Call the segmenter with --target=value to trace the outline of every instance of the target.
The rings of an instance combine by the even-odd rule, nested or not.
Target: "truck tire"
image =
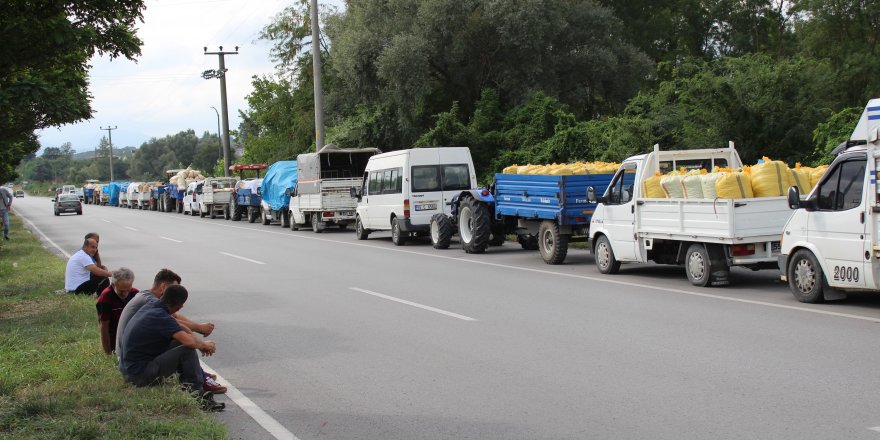
[[[184,201],[175,199],[176,200],[175,205],[176,203],[176,207],[177,213],[182,213],[183,211],[183,202]]]
[[[460,242],[463,250],[467,253],[477,254],[483,253],[488,246],[491,233],[489,213],[485,204],[476,200],[471,197],[466,197],[461,203],[459,211],[459,217],[458,221]]]
[[[208,213],[211,219],[216,219],[217,210],[215,206],[209,206],[208,209]]]
[[[391,229],[392,241],[396,246],[401,246],[405,245],[408,237],[406,235],[401,229],[399,221],[396,217],[392,219],[391,225]]]
[[[204,218],[208,213],[203,210],[201,206],[199,206],[199,214],[200,218]]]
[[[243,208],[238,206],[239,205],[235,205],[235,207],[232,211],[231,221],[241,221],[242,219],[242,212]]]
[[[225,209],[224,210],[224,219],[226,220],[230,220],[232,216],[231,213],[230,209],[230,205],[227,205]]]
[[[321,223],[319,218],[318,213],[313,213],[311,217],[312,232],[317,233],[321,233],[324,231],[324,227],[319,223]]]
[[[430,228],[430,234],[432,245],[435,249],[446,249],[449,247],[454,230],[454,226],[450,217],[445,214],[439,213],[432,216]]]
[[[356,238],[359,240],[365,240],[368,238],[370,231],[364,228],[361,219],[359,215],[356,218],[356,228],[355,226]]]
[[[567,253],[569,236],[560,233],[559,227],[554,221],[546,220],[540,224],[538,239],[539,250],[545,263],[554,265],[560,264],[565,260]]]
[[[265,210],[261,210],[262,224],[264,225],[268,225],[271,223],[271,219],[269,218],[267,213]]]
[[[529,234],[518,234],[517,237],[517,241],[520,245],[522,249],[527,250],[538,250],[538,241],[536,236]]]
[[[598,270],[604,274],[614,274],[618,272],[621,264],[615,257],[610,242],[606,236],[600,235],[594,248],[594,255]]]
[[[291,231],[298,231],[301,227],[302,225],[297,223],[293,214],[291,210],[289,215],[290,219],[290,227]]]
[[[290,218],[289,211],[282,211],[281,216],[281,227],[284,228],[289,228],[290,226]]]
[[[501,246],[505,243],[506,237],[504,231],[504,225],[501,223],[494,223],[491,228],[491,236],[489,242],[489,246]]]
[[[258,209],[259,208],[252,207],[248,207],[247,210],[247,217],[248,223],[255,223],[259,214]]]
[[[729,271],[720,248],[714,247],[700,243],[693,243],[689,247],[685,255],[685,271],[690,282],[694,285],[700,287],[723,285],[728,284]]]
[[[787,269],[787,276],[790,289],[797,300],[806,303],[819,303],[823,301],[824,297],[824,290],[827,284],[824,274],[820,265],[813,253],[805,249],[800,249],[791,256]]]

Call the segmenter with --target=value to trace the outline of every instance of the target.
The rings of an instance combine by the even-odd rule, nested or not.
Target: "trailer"
[[[342,149],[330,144],[315,153],[298,154],[297,161],[299,165],[296,185],[290,200],[290,226],[292,230],[297,230],[308,224],[315,233],[321,233],[327,226],[334,225],[343,229],[356,221],[357,200],[351,197],[350,188],[360,186],[369,158],[381,152],[378,148]]]
[[[262,197],[260,213],[263,225],[268,225],[274,221],[280,222],[281,226],[286,228],[290,226],[289,207],[290,197],[297,182],[298,165],[297,161],[277,161],[269,167],[261,184],[260,192]]]
[[[166,212],[170,212],[183,213],[183,200],[186,189],[186,185],[179,185],[177,181],[173,178],[184,169],[170,169],[165,172],[168,177],[168,182],[165,186],[165,190],[160,201],[160,210]]]
[[[205,179],[199,208],[201,217],[208,216],[213,219],[222,214],[223,217],[228,220],[231,218],[231,209],[233,205],[234,192],[233,191],[238,181],[238,177],[209,177]]]
[[[260,188],[263,180],[260,176],[261,171],[269,167],[264,164],[241,164],[229,166],[230,171],[238,172],[240,180],[237,183],[233,191],[232,221],[240,221],[244,215],[250,223],[254,223],[260,216],[260,207],[261,203]],[[245,172],[252,171],[256,174],[256,178],[245,178]]]
[[[164,184],[160,182],[157,182],[150,185],[149,198],[148,205],[148,209],[152,211],[164,211],[164,199],[167,188],[167,184]]]

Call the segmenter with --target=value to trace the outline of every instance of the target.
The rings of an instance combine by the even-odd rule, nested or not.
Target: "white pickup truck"
[[[207,177],[204,182],[199,209],[201,217],[208,216],[212,219],[221,214],[228,220],[231,218],[231,210],[234,194],[234,189],[239,179],[238,177]]]
[[[794,211],[784,228],[779,263],[783,280],[787,281],[795,298],[802,302],[812,303],[845,298],[848,291],[880,292],[880,195],[876,178],[880,153],[880,99],[872,99],[867,105],[849,140],[837,147],[837,156],[806,199],[801,199],[797,186],[789,188],[788,203]]]
[[[330,144],[315,153],[300,154],[297,158],[298,165],[297,184],[290,198],[289,208],[291,229],[296,230],[310,223],[313,232],[321,233],[327,225],[335,225],[340,228],[345,228],[356,221],[357,200],[351,197],[350,188],[361,186],[362,177],[370,157],[382,152],[376,148],[342,149]]]
[[[656,173],[679,169],[739,168],[743,165],[732,143],[728,148],[669,151],[662,151],[656,145],[653,152],[628,158],[621,165],[604,195],[599,197],[589,192],[588,198],[600,202],[591,218],[590,241],[599,271],[606,274],[616,273],[622,263],[643,263],[652,261],[663,264],[683,265],[690,283],[699,286],[719,286],[729,284],[729,267],[743,266],[755,269],[776,268],[781,234],[789,215],[786,197],[725,199],[648,198],[644,196],[644,181]]]

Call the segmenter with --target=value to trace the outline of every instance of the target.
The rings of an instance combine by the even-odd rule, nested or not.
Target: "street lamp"
[[[218,154],[219,152],[218,159],[223,156],[222,140],[221,136],[222,136],[220,129],[220,118],[218,110],[213,106],[209,106],[215,111],[215,113],[217,116],[217,125],[218,141],[219,145]]]
[[[224,160],[224,175],[229,178],[230,172],[229,168],[231,160],[230,148],[229,129],[228,113],[226,89],[226,73],[228,70],[225,66],[225,55],[233,55],[238,54],[238,46],[235,46],[235,52],[223,52],[223,47],[219,45],[219,51],[215,52],[208,52],[208,48],[204,46],[204,55],[218,55],[219,63],[219,68],[216,70],[207,70],[202,73],[202,77],[206,80],[216,78],[220,78],[221,104],[223,129],[223,133],[221,137],[221,142]]]

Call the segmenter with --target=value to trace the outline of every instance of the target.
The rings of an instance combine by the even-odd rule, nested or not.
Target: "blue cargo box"
[[[165,192],[166,190],[166,186],[153,186],[151,189],[151,197],[154,198],[158,198],[162,196]]]
[[[603,195],[614,174],[597,174],[561,176],[541,175],[495,174],[496,219],[503,216],[539,220],[554,220],[561,225],[588,225],[597,203],[589,203],[587,199],[587,187],[594,186],[597,195]]]
[[[84,188],[84,197],[93,197],[94,193],[94,188]]]
[[[255,194],[249,189],[241,188],[236,191],[237,204],[241,206],[260,206],[261,202],[261,198],[259,194]]]

